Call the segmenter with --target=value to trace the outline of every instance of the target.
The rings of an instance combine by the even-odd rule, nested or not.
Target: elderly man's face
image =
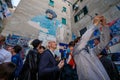
[[[57,43],[55,41],[51,41],[50,43],[50,47],[54,49],[58,48],[57,47]]]

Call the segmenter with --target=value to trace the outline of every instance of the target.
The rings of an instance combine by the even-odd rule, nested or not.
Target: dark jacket
[[[111,80],[120,80],[119,77],[119,73],[115,65],[112,61],[107,58],[107,56],[102,56],[100,59],[100,60],[102,63],[105,69],[109,76]]]
[[[67,59],[69,58],[70,53],[62,53],[64,54],[63,58],[61,55],[61,58],[65,60],[65,63],[61,71],[60,78],[60,80],[78,80],[78,76],[77,73],[76,68],[73,69],[71,65],[67,63]]]
[[[38,66],[38,53],[36,49],[32,49],[34,50],[30,50],[27,55],[26,58],[26,59],[21,72],[18,80],[37,80],[37,76]]]
[[[51,50],[45,50],[43,53],[42,55],[41,53],[39,65],[39,70],[38,74],[39,76],[39,80],[58,80],[59,74],[59,69],[57,65],[57,63],[53,55],[50,51]]]

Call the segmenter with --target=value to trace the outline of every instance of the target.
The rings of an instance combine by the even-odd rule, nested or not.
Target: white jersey
[[[0,51],[0,64],[6,62],[11,62],[11,60],[12,54],[3,48],[1,48]]]

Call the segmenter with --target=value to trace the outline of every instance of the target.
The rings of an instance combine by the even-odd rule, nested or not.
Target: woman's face
[[[70,46],[72,47],[69,47],[70,51],[73,52],[74,48],[75,47]]]
[[[43,53],[44,49],[43,48],[39,48],[38,51],[40,54]]]

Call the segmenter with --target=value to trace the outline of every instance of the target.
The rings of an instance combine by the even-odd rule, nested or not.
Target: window
[[[64,18],[62,18],[62,24],[66,25],[66,19]]]
[[[54,7],[54,1],[52,0],[50,0],[49,5],[53,7]]]
[[[62,12],[66,12],[66,7],[63,7]]]
[[[80,32],[81,37],[87,30],[86,26],[85,28],[81,29]]]
[[[79,21],[79,16],[77,14],[74,18],[75,23],[76,22]]]
[[[83,9],[83,10],[85,16],[88,12],[87,6],[86,5]]]
[[[84,8],[78,12],[74,17],[74,21],[77,22],[85,16],[88,12],[87,6],[84,6],[86,7],[82,7]]]
[[[72,9],[74,10],[76,4],[73,4]]]
[[[74,19],[76,23],[77,22],[84,17],[83,11],[81,10],[75,15]]]

